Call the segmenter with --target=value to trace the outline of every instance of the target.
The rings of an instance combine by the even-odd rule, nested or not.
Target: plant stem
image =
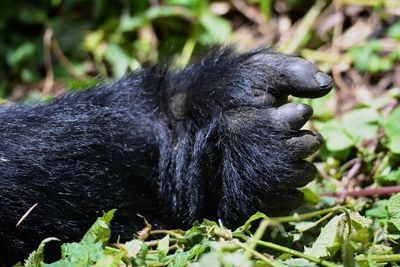
[[[184,237],[180,234],[184,231],[180,230],[153,230],[149,233],[152,235],[159,234],[163,234],[167,235],[168,234],[177,238],[182,238]]]
[[[280,217],[270,218],[271,221],[282,223],[286,222],[299,221],[307,220],[313,218],[317,216],[322,215],[342,209],[344,207],[339,206],[337,207],[328,208],[324,209],[315,211],[309,213],[299,214],[295,214],[291,216],[286,216]]]
[[[329,193],[324,193],[320,195],[322,196],[335,197],[345,197],[349,196],[352,197],[361,196],[382,195],[387,195],[400,192],[400,186],[385,186],[387,187],[373,188],[368,188],[359,190]]]
[[[314,262],[322,266],[329,267],[336,267],[338,266],[334,263],[324,260],[313,257],[298,251],[282,246],[270,242],[262,241],[257,241],[257,244],[269,248],[279,251],[283,252],[299,257],[306,259],[312,262]]]
[[[247,246],[250,250],[254,250],[257,245],[257,241],[259,241],[262,237],[263,236],[268,225],[268,221],[267,220],[263,220],[260,224],[253,237],[248,239],[247,242],[248,245]],[[250,253],[251,252],[247,251],[244,258],[248,259],[249,257],[250,259]]]
[[[276,264],[268,258],[259,252],[253,249],[252,249],[238,241],[236,241],[237,244],[247,252],[251,254],[252,254],[258,258],[263,261],[270,266],[276,267],[280,266]]]
[[[390,255],[374,255],[370,257],[367,258],[365,255],[360,255],[356,256],[356,260],[359,262],[365,262],[369,260],[370,260],[374,261],[378,263],[399,262],[400,262],[400,254],[392,254]]]

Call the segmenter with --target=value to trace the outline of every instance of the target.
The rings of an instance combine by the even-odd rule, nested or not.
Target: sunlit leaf
[[[310,249],[306,249],[305,252],[307,254],[319,258],[329,257],[337,252],[341,245],[339,237],[339,224],[343,217],[341,214],[332,218],[324,228],[322,229],[320,234]]]
[[[398,193],[390,197],[388,205],[388,210],[390,222],[400,231],[400,193]]]

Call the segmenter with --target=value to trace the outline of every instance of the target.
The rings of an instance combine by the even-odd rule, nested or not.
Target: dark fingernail
[[[332,84],[332,80],[330,76],[323,72],[319,71],[315,73],[315,76],[314,76],[317,83],[321,88],[326,88],[331,86]]]
[[[324,141],[322,135],[320,133],[316,132],[314,133],[317,138],[317,140],[319,143],[319,145],[322,145]]]

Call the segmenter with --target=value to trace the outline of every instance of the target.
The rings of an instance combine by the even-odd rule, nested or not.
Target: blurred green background
[[[87,86],[100,78],[117,78],[143,65],[166,59],[174,61],[178,66],[184,66],[195,55],[203,52],[208,47],[219,44],[236,43],[241,49],[272,45],[282,52],[297,53],[319,63],[324,70],[329,71],[336,68],[337,72],[342,73],[353,67],[358,71],[376,76],[391,70],[399,58],[400,25],[398,18],[400,0],[342,0],[338,1],[290,0],[241,0],[219,1],[184,0],[120,0],[116,1],[96,0],[52,0],[20,1],[2,0],[0,6],[0,97],[17,100],[26,96],[55,95],[64,92],[64,88],[75,89]],[[339,82],[339,87],[347,84]]]

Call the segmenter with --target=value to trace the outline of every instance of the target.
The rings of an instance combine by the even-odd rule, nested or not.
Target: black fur
[[[216,50],[201,62],[179,71],[157,67],[135,72],[116,82],[97,86],[89,90],[67,94],[48,103],[31,106],[15,105],[3,106],[0,110],[0,258],[6,265],[27,257],[28,253],[37,247],[41,240],[52,235],[64,241],[77,241],[103,211],[118,208],[112,225],[114,237],[131,238],[133,233],[143,227],[143,220],[136,215],[141,214],[155,227],[185,227],[202,218],[221,219],[226,226],[235,227],[258,210],[273,214],[288,212],[302,202],[302,195],[295,189],[308,183],[315,176],[315,167],[301,159],[319,148],[320,140],[302,146],[301,142],[288,142],[291,138],[306,134],[317,136],[287,125],[291,119],[284,111],[282,117],[277,108],[289,94],[301,94],[308,97],[307,86],[293,87],[290,82],[291,77],[284,62],[294,58],[262,49],[237,55],[230,48]],[[37,202],[38,204],[20,225],[15,226],[24,213]],[[329,92],[330,85],[317,94],[309,93],[312,98]],[[260,98],[260,92],[266,93]]]

